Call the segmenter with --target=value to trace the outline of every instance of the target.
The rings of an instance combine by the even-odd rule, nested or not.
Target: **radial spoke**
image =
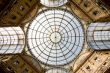
[[[46,27],[41,24],[43,23],[40,23],[40,22],[36,20],[40,25],[41,26],[51,33],[51,31],[50,31],[46,28],[44,28]]]
[[[68,11],[66,10],[57,9],[53,9],[43,10],[42,8],[42,12],[36,17],[36,22],[40,22],[38,23],[42,25],[37,26],[37,24],[35,25],[36,29],[32,30],[31,25],[29,26],[30,30],[28,30],[28,40],[30,40],[30,42],[28,42],[29,47],[29,51],[33,53],[34,56],[36,56],[35,53],[36,52],[37,56],[38,55],[37,59],[45,64],[45,66],[47,65],[58,66],[68,64],[73,60],[74,60],[77,55],[73,56],[75,54],[79,54],[81,49],[83,48],[83,45],[84,41],[85,40],[81,39],[85,37],[80,34],[81,32],[83,35],[83,31],[80,31],[79,28],[82,30],[84,30],[80,28],[82,27],[79,23],[79,26],[77,26],[78,24],[76,26],[74,19],[78,19],[76,18],[75,17],[75,16]],[[45,20],[46,20],[46,24],[44,23],[43,22],[40,18],[40,17],[42,14]],[[31,34],[35,34],[33,35],[37,37],[31,38],[30,37],[30,36],[34,36]],[[78,48],[76,49],[80,49],[75,51],[73,47]],[[32,51],[30,50],[35,49],[35,51]],[[40,29],[40,27],[43,29],[39,30],[37,29]],[[71,21],[75,23],[72,24]],[[48,22],[48,27],[47,25]],[[50,15],[50,19],[49,17]],[[48,32],[49,31],[51,32]],[[34,44],[35,43],[37,44]]]

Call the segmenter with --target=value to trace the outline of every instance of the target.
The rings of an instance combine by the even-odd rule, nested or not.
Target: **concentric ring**
[[[29,49],[32,54],[33,55],[41,62],[45,64],[52,65],[64,65],[69,63],[75,59],[75,58],[80,52],[83,48],[84,40],[84,34],[82,26],[78,19],[77,20],[76,16],[69,12],[69,11],[61,9],[48,9],[38,14],[38,15],[29,26],[28,29],[28,33],[27,37],[28,39],[28,45]]]

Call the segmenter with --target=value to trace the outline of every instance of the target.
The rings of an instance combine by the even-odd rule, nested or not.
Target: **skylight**
[[[45,5],[43,6],[52,7],[56,7],[64,5],[66,2],[67,4],[67,0],[40,0],[41,4]]]
[[[70,73],[64,69],[60,68],[53,68],[48,70],[47,69],[46,73]]]
[[[33,21],[28,28],[28,45],[29,49],[32,54],[33,55],[41,62],[45,64],[52,65],[56,65],[54,66],[60,65],[64,65],[69,63],[75,59],[76,57],[81,51],[83,49],[84,37],[82,26],[78,19],[77,20],[76,16],[69,12],[70,11],[59,9],[48,9],[38,14],[38,16]]]

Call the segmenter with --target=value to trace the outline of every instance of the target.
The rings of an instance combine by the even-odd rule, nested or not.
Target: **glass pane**
[[[0,45],[1,43],[0,47],[1,49],[0,48],[1,53],[6,54],[10,53],[14,54],[17,53],[21,53],[25,45],[25,39],[23,30],[19,27],[2,27],[4,28],[0,28],[0,34],[1,32],[0,37]],[[6,51],[1,51],[4,50]]]
[[[71,14],[70,12],[66,10],[54,9],[48,9],[44,11],[43,11],[40,13],[38,15],[35,19],[36,19],[36,22],[34,20],[29,26],[28,33],[28,37],[27,37],[29,41],[28,44],[30,52],[40,61],[44,63],[44,64],[53,65],[64,65],[69,63],[73,60],[74,60],[76,56],[80,53],[81,49],[83,49],[84,38],[83,29],[81,24],[78,19],[77,19],[75,15]],[[31,51],[31,49],[35,49],[37,51]],[[36,27],[33,31],[32,29],[33,27],[32,26]],[[32,48],[32,46],[35,46],[35,48]],[[35,36],[35,38],[31,38],[34,36]],[[40,19],[42,16],[42,20]],[[39,22],[38,24],[37,22],[38,20]],[[35,23],[37,24],[32,24]],[[39,24],[40,22],[40,26]],[[75,56],[74,54],[75,52]],[[39,54],[39,58],[38,56]],[[46,22],[43,22],[44,21]]]
[[[67,0],[40,0],[41,4],[42,4],[49,7],[56,7],[64,5],[66,2],[67,4]]]

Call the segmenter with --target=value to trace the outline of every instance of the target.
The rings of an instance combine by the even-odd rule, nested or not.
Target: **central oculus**
[[[61,41],[61,37],[60,33],[56,32],[54,32],[50,35],[50,39],[53,43],[57,43]]]
[[[72,14],[70,11],[61,9],[46,9],[48,10],[41,11],[31,23],[28,27],[28,28],[27,32],[28,48],[31,54],[43,64],[47,65],[56,66],[60,66],[65,65],[71,62],[76,58],[83,48],[84,40],[84,34],[83,29],[81,24],[76,16],[77,15]]]

